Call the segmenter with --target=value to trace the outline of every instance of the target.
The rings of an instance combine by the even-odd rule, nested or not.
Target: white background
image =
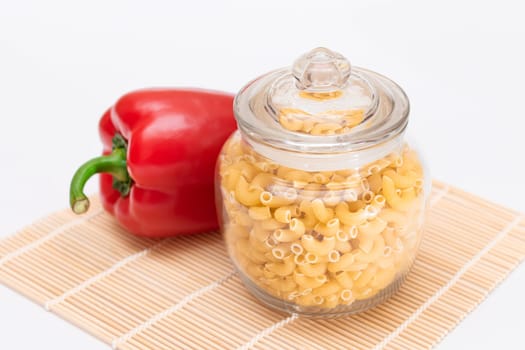
[[[122,1],[0,1],[0,238],[53,211],[67,206],[69,179],[79,164],[101,151],[96,124],[102,112],[126,91],[147,86],[194,86],[236,91],[252,78],[271,69],[288,65],[301,53],[318,46],[326,46],[346,55],[353,64],[370,68],[391,77],[405,89],[412,102],[410,134],[417,139],[435,177],[504,205],[524,212],[525,90],[525,11],[518,1],[434,1],[269,1]],[[525,266],[521,266],[475,311],[444,340],[438,349],[523,349],[525,324]],[[108,349],[102,343],[4,287],[0,287],[0,349]],[[96,192],[96,180],[88,185],[89,192]]]

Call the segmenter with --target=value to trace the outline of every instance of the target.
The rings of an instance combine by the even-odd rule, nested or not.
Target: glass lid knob
[[[326,48],[320,47],[314,49],[298,58],[294,63],[292,69],[292,73],[296,81],[297,88],[308,92],[328,92],[343,89],[346,85],[351,72],[351,66],[349,61],[343,56]]]

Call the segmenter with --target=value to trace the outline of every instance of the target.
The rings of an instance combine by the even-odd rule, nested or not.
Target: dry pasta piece
[[[289,255],[289,256],[284,258],[282,263],[266,263],[265,265],[265,269],[279,276],[287,276],[292,274],[296,267],[296,264],[295,264],[293,255]]]
[[[321,234],[326,237],[331,237],[336,235],[340,229],[340,224],[338,219],[336,218],[329,220],[326,224],[324,223],[317,223],[313,230]]]
[[[342,125],[335,123],[331,123],[327,122],[325,123],[319,123],[313,126],[313,127],[310,132],[311,135],[332,135],[339,131],[341,128],[342,130]]]
[[[340,260],[341,253],[338,250],[334,249],[335,250],[331,250],[327,255],[326,258],[328,262],[334,263]]]
[[[261,172],[256,175],[251,182],[249,188],[252,189],[259,189],[263,190],[273,183],[275,183],[275,176],[271,174],[263,172]]]
[[[241,171],[238,169],[230,167],[228,167],[221,173],[222,179],[222,185],[228,192],[233,191],[234,191],[237,183],[241,175]]]
[[[298,268],[300,272],[306,276],[310,277],[314,277],[320,275],[324,275],[326,272],[327,268],[327,264],[325,263],[319,263],[315,264],[306,264],[298,265]]]
[[[282,262],[281,260],[291,255],[291,244],[286,242],[284,242],[276,245],[271,248],[271,254],[267,255],[267,256],[270,261],[277,262]]]
[[[325,223],[326,223],[334,217],[334,213],[333,209],[329,208],[326,207],[321,199],[315,199],[311,202],[312,206],[312,209],[315,216],[320,222]]]
[[[312,293],[312,288],[305,288],[301,286],[299,286],[297,290],[298,295],[307,295]]]
[[[259,194],[260,195],[259,199],[262,204],[271,208],[276,208],[289,205],[295,201],[297,196],[297,192],[292,188],[288,188],[283,191],[275,194],[268,191],[260,191]]]
[[[293,290],[289,292],[284,294],[283,297],[283,299],[289,300],[293,300],[299,296],[301,295],[295,290]]]
[[[409,150],[403,154],[403,163],[399,168],[400,171],[413,171],[420,175],[423,173],[422,165],[418,157],[416,152],[412,150]]]
[[[229,224],[225,229],[229,236],[236,239],[248,238],[250,234],[249,230],[244,226],[240,225],[233,224]]]
[[[350,128],[359,125],[364,119],[364,111],[363,109],[360,109],[356,110],[346,111],[343,115],[344,122],[346,126]]]
[[[252,265],[256,266],[262,264],[257,264],[253,263],[246,257],[244,253],[238,251],[236,248],[235,244],[229,244],[228,246],[228,250],[229,252],[235,259],[243,270],[245,270],[247,266]]]
[[[312,177],[313,182],[319,184],[326,184],[329,182],[332,175],[332,173],[330,172],[320,172],[313,174]]]
[[[345,190],[344,190],[341,197],[343,201],[352,202],[354,202],[358,200],[358,192],[354,189],[347,189]]]
[[[389,255],[384,254],[385,256],[376,262],[378,267],[382,269],[395,269],[395,265],[394,258],[393,254],[391,252],[387,254]],[[391,247],[386,246],[385,249],[389,248],[390,250],[391,251],[392,251]]]
[[[236,185],[235,190],[235,196],[238,201],[242,204],[246,206],[258,206],[261,202],[259,198],[261,196],[262,190],[257,188],[251,189],[249,188],[249,184],[244,176],[240,176]]]
[[[305,232],[305,226],[303,222],[300,219],[294,218],[290,221],[289,226],[290,230],[296,233],[299,237],[303,235]]]
[[[335,236],[337,241],[345,242],[349,240],[350,238],[350,227],[348,226],[343,226],[342,228],[337,231]]]
[[[346,186],[345,182],[345,178],[341,176],[333,173],[329,179],[329,182],[328,182],[323,185],[327,188],[326,189],[330,190],[327,194],[333,191],[337,194],[341,194],[340,190],[344,190],[349,186]]]
[[[355,212],[359,210],[360,209],[364,209],[366,208],[366,204],[364,201],[360,200],[356,200],[354,201],[348,202],[348,210],[351,212]]]
[[[317,295],[325,297],[330,295],[337,294],[341,289],[341,288],[337,281],[333,280],[328,282],[317,288],[313,289],[312,294]]]
[[[265,253],[258,251],[254,249],[251,249],[247,251],[246,250],[245,254],[251,262],[258,264],[261,264],[267,261],[267,256],[266,258]]]
[[[407,225],[408,223],[408,215],[403,212],[397,211],[393,209],[389,208],[385,208],[380,211],[379,216],[381,218],[386,221],[387,221],[389,226],[399,227],[403,227]]]
[[[274,231],[273,236],[277,241],[282,242],[292,242],[297,240],[303,235],[299,232],[288,229],[278,229]]]
[[[402,175],[400,173],[390,169],[384,172],[383,175],[388,177],[392,179],[394,183],[396,188],[404,189],[409,188],[415,186],[415,184],[416,180],[420,177],[417,173],[413,171],[409,171]]]
[[[326,296],[324,301],[322,307],[327,308],[333,308],[337,306],[339,301],[339,292],[338,294],[334,294]]]
[[[250,165],[254,166],[254,165],[256,161],[256,157],[252,154],[245,154],[241,156],[239,160],[243,160],[248,162]]]
[[[339,189],[347,186],[343,186],[345,185],[346,177],[348,177],[351,173],[346,172],[344,173],[339,172],[341,171],[338,171],[334,172],[331,178],[331,182],[327,184],[326,185],[328,189]],[[333,184],[334,188],[330,187],[330,184]]]
[[[248,214],[246,210],[242,209],[244,210],[237,210],[230,212],[231,218],[231,222],[235,224],[247,227],[249,227],[253,225],[253,221]]]
[[[342,288],[348,289],[352,289],[353,287],[353,279],[349,272],[345,271],[340,271],[335,274],[335,278],[336,280]]]
[[[404,191],[400,194],[397,193],[394,182],[389,176],[383,175],[383,193],[385,197],[388,204],[394,209],[402,211],[408,211],[414,206],[416,198],[414,188],[410,188]]]
[[[309,119],[303,121],[303,126],[301,131],[308,133],[311,133],[311,131],[316,124],[317,123],[313,120]]]
[[[246,178],[247,181],[251,181],[259,172],[250,162],[244,160],[240,160],[232,165],[231,166],[232,169],[236,169],[240,170],[242,176]]]
[[[359,276],[354,282],[355,287],[359,288],[363,288],[367,286],[369,284],[376,274],[378,269],[376,265],[370,265],[367,269],[363,270],[361,274]]]
[[[299,207],[295,205],[291,206],[285,206],[277,208],[274,213],[274,218],[278,221],[284,223],[290,223],[292,219],[292,217],[296,217],[300,215]]]
[[[265,268],[263,270],[263,275],[262,279],[271,279],[277,277],[277,275],[275,273],[271,272]]]
[[[371,203],[372,206],[377,209],[383,209],[386,203],[386,200],[384,196],[380,194],[376,194],[378,195],[375,195]]]
[[[359,232],[359,236],[358,236],[360,239],[364,237],[374,237],[378,235],[386,228],[387,224],[387,222],[380,218],[376,218],[374,219],[366,222],[358,226],[357,225]]]
[[[385,244],[389,246],[390,247],[392,247],[396,245],[396,241],[397,237],[395,229],[391,228],[392,227],[387,227],[382,233],[383,239],[384,237]]]
[[[355,262],[355,257],[357,253],[351,252],[342,255],[338,261],[333,263],[329,263],[327,268],[329,272],[336,273],[340,271],[360,271],[364,269],[368,266],[368,263],[360,262]]]
[[[339,271],[345,271],[345,268],[349,267],[350,265],[354,264],[355,260],[355,254],[350,253],[346,253],[341,256],[337,262],[331,262],[329,263],[327,268],[329,272],[335,273]]]
[[[263,206],[253,206],[248,209],[248,214],[252,219],[257,220],[263,220],[270,219],[272,216],[271,212],[269,207]]]
[[[277,169],[277,177],[278,177],[284,180],[291,181],[302,181],[308,183],[312,181],[312,176],[309,172],[283,167],[281,167]]]
[[[384,253],[385,245],[383,237],[380,235],[374,239],[372,249],[368,252],[363,251],[361,247],[361,239],[360,242],[359,251],[357,252],[355,257],[356,261],[363,263],[369,263],[374,262],[383,257]]]
[[[303,121],[299,119],[292,116],[281,113],[279,117],[279,121],[282,126],[287,129],[293,131],[298,131],[302,129],[303,127]]]
[[[273,231],[271,230],[264,229],[260,223],[255,223],[253,227],[249,232],[249,236],[254,236],[258,241],[263,242],[267,240],[270,236]]]
[[[234,158],[238,156],[240,156],[244,153],[241,147],[241,144],[237,138],[230,138],[225,144],[223,148],[224,152],[225,155]]]
[[[294,246],[296,246],[296,242],[291,245],[292,254],[293,252],[295,255],[294,260],[294,261],[297,265],[301,265],[308,264],[308,263],[306,260],[306,254],[304,254],[304,248],[302,248],[302,246],[303,245],[299,245],[301,248],[296,251],[301,253],[297,254],[296,255],[294,251]]]
[[[361,191],[368,191],[370,190],[370,186],[366,177],[362,177],[360,181],[360,182]]]
[[[387,166],[393,166],[391,167],[395,166],[393,165],[398,158],[401,158],[401,155],[399,151],[395,151],[393,152],[392,152],[385,157],[384,156],[385,161],[389,163]]]
[[[314,183],[308,183],[308,184],[304,186],[303,190],[301,192],[301,198],[304,199],[309,199],[311,200],[316,199],[323,195],[324,191],[325,191],[324,186],[325,185]]]
[[[391,163],[389,167],[394,168],[399,168],[403,166],[403,164],[404,160],[402,155],[398,153],[394,152],[395,153],[391,153],[388,157],[391,162]]]
[[[269,173],[278,168],[280,166],[279,165],[270,161],[265,159],[266,160],[260,161],[255,161],[254,164],[255,167],[260,170],[264,173]]]
[[[375,218],[378,214],[380,210],[380,208],[378,208],[370,204],[367,204],[364,209],[365,212],[367,216],[367,220],[368,218],[369,220]]]
[[[335,247],[335,237],[325,237],[321,240],[314,238],[311,234],[306,234],[301,237],[301,242],[305,250],[314,254],[318,256],[323,256],[327,255],[329,251],[333,250]]]
[[[374,296],[379,291],[368,287],[360,290],[356,290],[354,294],[355,298],[355,300],[363,300],[368,299]]]
[[[281,252],[279,253],[276,249],[275,251],[275,247],[273,247],[272,246],[271,251],[263,253],[266,258],[266,263],[282,263],[282,259],[284,258],[279,258],[275,257],[280,255],[278,254],[284,254]],[[291,253],[287,252],[288,255]]]
[[[372,249],[374,244],[374,240],[373,237],[360,237],[362,238],[358,239],[358,246],[361,251],[367,253],[367,254],[371,252]]]
[[[260,252],[263,253],[270,251],[272,248],[272,247],[267,245],[264,240],[262,241],[257,239],[255,235],[250,235],[248,239],[251,245],[251,248]]]
[[[348,253],[352,251],[352,246],[350,242],[348,241],[340,240],[336,238],[335,250],[342,254]]]
[[[347,233],[349,237],[349,239],[353,239],[357,238],[359,232],[357,228],[357,226],[345,226],[347,225],[343,226],[343,231]]]
[[[292,187],[296,189],[302,189],[309,184],[308,183],[308,182],[294,180],[293,182],[292,180]]]
[[[368,177],[368,181],[369,185],[371,191],[375,193],[379,193],[381,191],[382,185],[382,181],[381,174],[379,173],[374,173]]]
[[[273,219],[268,219],[266,220],[257,222],[256,224],[258,224],[261,229],[266,230],[274,230],[282,228],[286,226],[286,224],[282,223],[279,222]]]
[[[253,263],[260,264],[265,263],[267,259],[264,255],[263,253],[259,252],[251,247],[249,240],[245,239],[240,239],[235,242],[235,247],[236,251],[242,254]]]
[[[310,201],[306,200],[304,200],[300,202],[299,208],[302,214],[302,221],[305,227],[308,228],[313,228],[317,223],[317,218],[315,217],[313,209]]]
[[[356,188],[361,187],[361,182],[362,178],[360,174],[357,172],[352,172],[351,174],[346,177],[345,182],[344,182],[347,186]]]
[[[304,257],[303,255],[303,260],[298,260],[298,257],[302,255],[304,253],[304,249],[300,243],[298,243],[296,242],[291,244],[290,249],[293,254],[297,256],[296,257],[294,260],[295,264],[304,263]]]
[[[263,276],[263,272],[264,268],[263,265],[258,264],[246,263],[244,269],[249,276],[255,279],[259,279],[258,278]]]
[[[320,262],[320,256],[312,252],[306,252],[304,256],[305,258],[305,262],[310,264],[314,264]],[[325,262],[324,260],[323,262]]]
[[[305,288],[317,288],[321,286],[325,283],[327,282],[327,276],[323,274],[315,276],[316,277],[309,277],[299,272],[295,271],[293,276],[295,281],[300,287]]]
[[[341,197],[341,193],[339,193],[343,191],[328,191],[323,197],[323,201],[327,207],[334,207],[339,203],[340,203],[342,199]]]
[[[345,225],[353,226],[355,225],[359,225],[365,222],[367,218],[366,212],[362,208],[354,212],[350,211],[348,203],[342,202],[336,206],[335,210],[335,214],[338,219]]]
[[[380,290],[385,288],[389,285],[391,284],[394,279],[396,274],[393,265],[391,266],[393,267],[386,269],[382,269],[376,272],[376,273],[369,285],[374,289]]]
[[[272,235],[268,235],[270,236],[264,241],[264,244],[271,248],[275,247],[280,242],[278,242],[274,239]]]
[[[351,290],[352,289],[345,289],[340,292],[341,303],[347,305],[348,305],[354,302],[355,300],[353,293]]]
[[[324,300],[324,298],[318,295],[308,294],[309,295],[305,295],[297,297],[296,301],[299,305],[308,306],[317,306],[323,304]]]
[[[364,202],[368,204],[371,203],[374,198],[375,194],[370,190],[366,191],[364,191],[361,196]]]
[[[246,239],[240,239],[236,241],[235,242],[235,248],[237,251],[242,253],[245,254],[249,251],[251,250],[250,243],[250,241]]]
[[[266,280],[266,284],[271,288],[277,291],[282,292],[290,292],[294,290],[297,286],[293,279],[291,278],[286,277],[284,278],[277,277],[269,279]]]

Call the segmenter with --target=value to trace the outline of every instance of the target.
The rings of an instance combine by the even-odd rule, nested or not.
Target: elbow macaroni
[[[229,252],[238,268],[256,285],[274,297],[305,307],[333,308],[339,305],[352,305],[353,301],[371,298],[403,276],[411,265],[419,242],[424,205],[423,170],[416,153],[406,147],[399,153],[393,153],[360,169],[344,169],[332,172],[309,172],[281,166],[257,154],[237,137],[233,136],[225,145],[219,159],[219,170],[224,235]],[[293,115],[283,115],[280,122],[291,130],[307,130],[311,133],[329,134],[338,133],[340,126],[323,123],[308,125]]]

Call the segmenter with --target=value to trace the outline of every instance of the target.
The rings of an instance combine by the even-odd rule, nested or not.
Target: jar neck
[[[324,171],[335,171],[345,169],[356,169],[382,158],[392,153],[399,153],[402,151],[404,142],[404,131],[385,141],[372,146],[354,151],[335,153],[323,153],[325,154],[302,152],[296,152],[277,148],[254,139],[250,137],[240,130],[241,138],[258,153],[276,163],[287,167],[311,172]]]

